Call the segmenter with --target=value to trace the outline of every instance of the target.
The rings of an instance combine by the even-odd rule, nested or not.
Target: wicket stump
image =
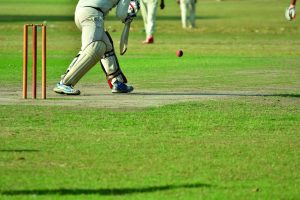
[[[27,89],[28,67],[28,30],[30,26],[32,29],[32,98],[36,100],[37,76],[37,27],[41,27],[42,29],[42,82],[42,99],[46,99],[46,26],[43,24],[25,24],[24,27],[24,39],[23,60],[23,99],[27,99]]]

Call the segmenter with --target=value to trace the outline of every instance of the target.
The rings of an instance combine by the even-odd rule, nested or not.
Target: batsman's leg
[[[105,32],[104,40],[106,44],[107,48],[107,50],[104,55],[100,61],[101,66],[105,74],[109,85],[112,90],[113,93],[128,93],[132,91],[133,91],[133,87],[129,85],[126,85],[127,81],[126,77],[125,76],[121,70],[118,60],[115,53],[112,39],[109,34],[108,32]]]
[[[68,68],[66,73],[63,75],[61,80],[54,89],[55,92],[65,94],[72,94],[76,95],[81,92],[78,90],[74,90],[73,88],[76,84],[96,63],[100,61],[106,50],[106,44],[101,40],[104,34],[103,15],[102,13],[93,8],[83,7],[76,10],[75,17],[75,22],[78,27],[82,32],[82,46],[80,54],[74,59]]]
[[[84,49],[78,58],[76,62],[72,68],[70,70],[64,77],[62,81],[62,83],[66,85],[70,85],[74,86],[101,58],[104,53],[106,49],[106,46],[104,42],[100,41],[94,41]]]
[[[79,55],[80,57],[81,52],[81,50],[75,57],[72,61],[68,67],[66,71],[62,76],[61,74],[61,83],[62,81],[66,75],[71,69],[74,65],[78,59]]]

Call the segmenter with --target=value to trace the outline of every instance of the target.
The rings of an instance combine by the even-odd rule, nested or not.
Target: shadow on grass
[[[276,94],[272,95],[269,96],[273,96],[284,97],[295,97],[299,98],[300,96],[300,94]],[[267,94],[266,96],[268,96]]]
[[[72,15],[0,15],[0,22],[27,22],[46,21],[74,21],[74,16]],[[178,16],[159,16],[158,15],[157,20],[162,20],[179,21],[182,19],[181,18],[178,14]],[[218,19],[222,17],[217,16],[198,16],[197,19],[209,20],[210,19]],[[108,16],[107,19],[109,21],[118,21],[120,20],[115,17],[111,16]],[[137,18],[138,20],[142,20],[141,16],[138,16]]]
[[[0,149],[0,152],[8,152],[17,153],[21,153],[26,152],[24,153],[29,152],[27,153],[35,152],[39,152],[39,150],[31,149]]]
[[[174,21],[181,21],[181,16],[179,15],[175,16],[157,16],[157,20],[161,20]],[[224,17],[218,16],[197,16],[196,19],[200,20],[204,20],[219,19]]]
[[[26,22],[31,21],[29,22],[40,21],[73,21],[74,17],[75,16],[62,16],[58,15],[52,16],[34,15],[0,15],[0,22]]]
[[[132,95],[149,95],[149,96],[153,95],[157,95],[168,96],[168,95],[173,96],[177,96],[175,95],[182,96],[229,96],[254,97],[291,97],[300,98],[300,94],[250,94],[244,93],[246,94],[238,93],[206,93],[182,92],[178,93],[174,92],[175,93],[170,92],[170,93],[159,92],[155,93],[157,92],[150,93],[152,92],[146,93],[148,92],[139,92],[135,93],[132,93]]]
[[[196,183],[194,184],[172,185],[159,186],[155,186],[142,188],[127,188],[95,189],[55,189],[27,190],[14,190],[2,191],[1,194],[6,195],[12,195],[10,196],[17,195],[124,195],[138,193],[143,193],[156,192],[169,190],[187,188],[195,188],[212,187],[212,186],[208,184]]]

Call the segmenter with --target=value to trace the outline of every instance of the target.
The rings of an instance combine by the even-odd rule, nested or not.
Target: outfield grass
[[[297,199],[300,195],[299,158],[300,96],[300,29],[299,20],[292,22],[285,21],[283,12],[288,3],[270,0],[258,1],[225,0],[220,2],[204,0],[197,3],[197,30],[181,30],[178,6],[172,1],[166,1],[166,10],[158,12],[157,31],[154,45],[145,46],[140,43],[145,38],[140,15],[132,25],[128,51],[125,56],[119,56],[120,64],[137,91],[176,92],[188,92],[204,94],[222,94],[225,98],[208,98],[203,100],[154,107],[113,109],[67,106],[8,105],[1,100],[0,107],[0,199],[273,199]],[[72,20],[76,0],[46,0],[42,2],[37,0],[2,0],[0,4],[0,92],[19,87],[20,91],[15,98],[21,98],[22,59],[22,25],[29,22],[48,22],[48,77],[49,92],[80,47],[80,35]],[[106,82],[99,66],[92,69],[78,84],[95,86],[98,82]],[[113,16],[114,10],[106,23],[117,48],[122,26]],[[184,56],[178,59],[174,53],[180,48],[184,50]]]

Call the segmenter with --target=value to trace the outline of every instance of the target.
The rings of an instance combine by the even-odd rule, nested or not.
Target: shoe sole
[[[73,95],[80,95],[80,91],[76,93],[67,93],[61,90],[55,89],[53,89],[53,91],[59,94]]]
[[[126,91],[122,91],[113,89],[112,92],[113,93],[129,93],[133,91],[135,89],[133,88],[130,90]]]

